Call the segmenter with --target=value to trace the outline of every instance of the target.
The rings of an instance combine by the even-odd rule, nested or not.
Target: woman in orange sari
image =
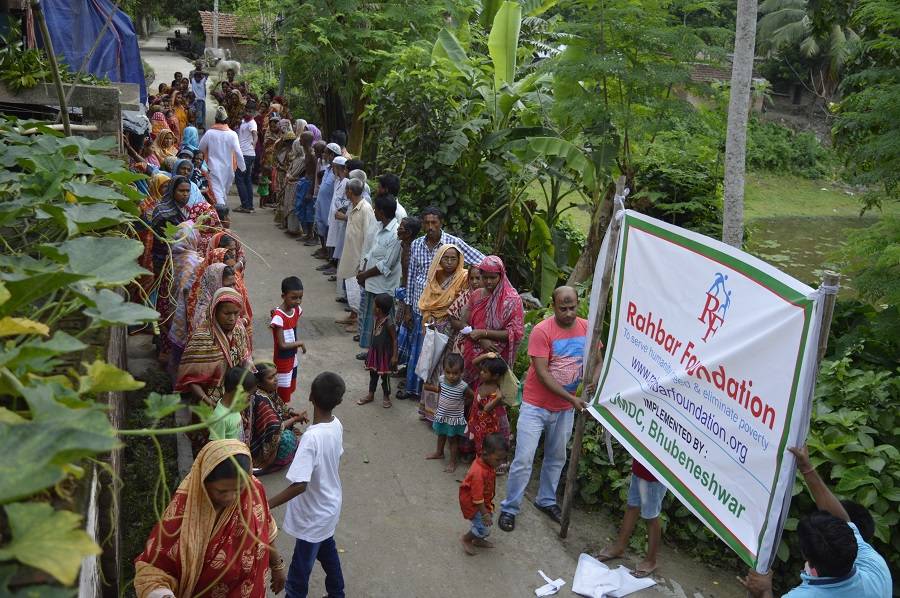
[[[134,585],[138,598],[186,598],[200,596],[231,598],[264,598],[266,594],[265,572],[271,571],[271,591],[277,594],[285,587],[286,564],[273,545],[278,531],[269,509],[264,486],[250,473],[251,461],[249,449],[242,441],[221,440],[208,443],[198,454],[189,473],[181,483],[162,517],[149,536],[144,552],[136,558]]]
[[[178,147],[174,133],[170,129],[166,128],[161,130],[154,140],[151,149],[152,154],[156,157],[161,165],[167,157],[176,157]]]

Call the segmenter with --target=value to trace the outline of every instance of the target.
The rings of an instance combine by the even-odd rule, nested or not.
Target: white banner
[[[785,449],[798,441],[815,363],[816,295],[813,289],[755,258],[715,240],[627,210],[622,226],[614,273],[609,335],[599,385],[589,411],[645,466],[750,566],[771,554],[785,493],[793,484],[793,461]]]

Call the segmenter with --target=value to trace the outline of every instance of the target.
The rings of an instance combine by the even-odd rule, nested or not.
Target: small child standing
[[[433,430],[437,436],[437,446],[435,452],[426,456],[425,459],[443,459],[445,445],[449,440],[450,454],[450,460],[444,471],[448,473],[454,473],[457,467],[459,454],[459,439],[465,435],[466,425],[465,406],[474,400],[474,393],[462,379],[462,374],[464,367],[464,359],[459,353],[449,353],[443,363],[444,372],[439,378],[439,387],[435,388],[431,385],[425,385],[426,390],[433,392],[439,392],[439,399],[432,426]]]
[[[648,550],[645,559],[637,565],[633,574],[636,577],[648,577],[657,567],[657,558],[661,537],[661,529],[659,517],[667,488],[661,483],[637,460],[633,460],[632,473],[627,500],[627,506],[615,545],[602,549],[597,558],[601,561],[606,561],[621,557],[625,552],[639,517],[646,521],[648,532]]]
[[[341,403],[346,387],[340,376],[331,372],[322,372],[311,384],[310,399],[314,409],[313,422],[301,436],[299,447],[286,476],[291,485],[270,500],[270,510],[288,501],[283,528],[296,542],[287,578],[286,589],[288,598],[307,598],[310,573],[317,559],[321,563],[326,575],[325,585],[329,598],[344,598],[344,583],[340,561],[334,538],[342,503],[342,492],[339,469],[342,452],[342,424],[331,412]]]
[[[215,406],[212,416],[213,422],[209,426],[210,440],[223,440],[228,439],[243,440],[243,428],[241,412],[233,412],[232,408],[237,392],[238,385],[243,385],[243,389],[249,395],[256,391],[257,383],[256,377],[246,369],[239,367],[231,367],[224,376],[224,392],[223,397]]]
[[[505,361],[492,353],[486,353],[479,356],[472,362],[479,366],[479,383],[476,396],[471,408],[468,421],[469,433],[469,438],[474,442],[476,455],[481,456],[483,440],[489,434],[500,431],[500,412],[498,408],[501,404],[503,397],[500,387],[501,378],[506,374],[508,367]]]
[[[508,448],[501,433],[490,433],[483,440],[483,451],[473,462],[459,489],[460,506],[464,517],[471,522],[470,530],[461,537],[462,546],[468,555],[476,555],[475,547],[492,548],[493,544],[486,539],[490,534],[490,528],[493,524],[492,515],[494,508],[493,501],[495,490],[496,468],[506,460]]]
[[[390,375],[396,369],[398,361],[398,348],[396,327],[390,315],[393,304],[393,300],[390,294],[378,294],[374,300],[374,321],[372,337],[365,361],[365,367],[369,370],[370,380],[368,393],[365,398],[357,401],[358,406],[374,402],[374,396],[380,375],[382,382],[383,398],[382,407],[387,408],[392,407],[390,396]]]
[[[282,303],[273,310],[270,326],[272,328],[274,343],[274,355],[273,360],[276,366],[277,392],[286,407],[290,401],[292,394],[296,387],[298,360],[297,355],[298,348],[305,354],[306,348],[304,343],[296,339],[296,329],[303,310],[300,306],[303,296],[303,286],[301,280],[295,276],[291,276],[284,279],[281,284]]]

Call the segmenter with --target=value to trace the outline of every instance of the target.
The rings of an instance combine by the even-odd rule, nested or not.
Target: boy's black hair
[[[226,479],[234,479],[238,478],[238,471],[236,466],[241,467],[245,473],[250,473],[250,456],[243,454],[237,454],[232,457],[226,458],[216,466],[204,480],[205,483],[213,482]]]
[[[382,313],[389,314],[393,306],[393,297],[389,294],[385,293],[381,293],[375,297],[374,301],[375,305],[380,309]]]
[[[241,367],[233,367],[228,369],[224,377],[224,388],[225,392],[234,392],[237,388],[246,378],[250,378],[252,377],[246,369]]]
[[[502,359],[498,357],[490,358],[481,361],[478,365],[479,369],[483,369],[496,376],[501,376],[505,374],[509,368],[506,362]]]
[[[321,409],[329,412],[342,402],[342,398],[345,392],[346,388],[344,381],[338,374],[325,371],[316,376],[312,383],[310,393],[310,400]]]
[[[353,170],[364,170],[364,162],[360,159],[355,158],[348,160],[345,166],[349,172]]]
[[[857,528],[861,536],[865,542],[870,543],[875,531],[875,522],[869,510],[859,503],[849,500],[841,500],[840,502],[849,516],[851,521]]]
[[[235,269],[230,266],[225,265],[227,266],[222,270],[222,276],[223,278],[227,276],[235,276],[236,274]]]
[[[817,572],[818,577],[842,577],[850,572],[856,559],[858,548],[854,534],[846,522],[825,511],[816,511],[802,518],[798,523],[797,532],[802,555]]]
[[[223,235],[219,240],[218,248],[230,247],[235,245],[235,239],[228,235]]]
[[[258,385],[263,382],[268,372],[275,369],[274,365],[270,363],[264,362],[254,363],[256,370],[255,377]]]
[[[508,452],[508,445],[502,434],[495,432],[496,433],[491,433],[485,436],[483,440],[483,445],[482,454],[494,454],[500,452]]]
[[[230,214],[230,209],[225,205],[216,205],[215,209],[218,217],[221,221],[228,218]]]
[[[281,283],[281,293],[285,294],[292,291],[303,291],[303,286],[302,282],[300,278],[296,276],[290,276],[283,279]]]
[[[465,363],[464,359],[462,355],[458,353],[450,353],[445,357],[444,364],[444,369],[462,369],[465,367]]]

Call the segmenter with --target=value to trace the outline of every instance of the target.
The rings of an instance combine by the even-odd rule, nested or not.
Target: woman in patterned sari
[[[184,347],[188,339],[187,304],[191,290],[200,265],[203,261],[203,257],[198,251],[199,234],[193,222],[189,220],[179,225],[179,232],[171,246],[173,263],[174,279],[172,289],[172,300],[174,307],[172,318],[168,333],[170,350],[169,357],[169,363],[170,373],[174,374],[177,370]]]
[[[144,246],[143,254],[139,259],[139,265],[151,272],[154,270],[153,259],[154,233],[151,226],[152,216],[157,205],[167,193],[168,184],[171,176],[161,172],[152,175],[148,183],[148,194],[138,207],[141,213],[142,226],[138,229],[138,237]],[[149,293],[154,281],[154,276],[150,274],[139,277],[138,282],[145,292]]]
[[[168,128],[163,128],[156,136],[151,146],[151,151],[158,161],[159,165],[163,163],[167,157],[174,157],[177,155],[178,147],[174,133]]]
[[[265,574],[271,570],[270,590],[277,594],[283,589],[286,577],[286,564],[273,545],[278,529],[269,509],[264,487],[250,472],[250,454],[245,444],[235,440],[212,441],[200,451],[189,473],[178,487],[160,522],[156,524],[146,543],[144,552],[136,558],[134,585],[138,598],[187,598],[197,596],[211,596],[227,598],[264,598],[266,594]]]
[[[276,368],[271,363],[257,364],[257,389],[250,397],[250,404],[245,422],[245,434],[253,459],[253,466],[262,470],[260,475],[274,472],[290,464],[298,448],[300,432],[292,427],[297,423],[304,423],[308,421],[307,412],[296,413],[286,406],[277,394]]]
[[[458,248],[450,243],[438,247],[428,272],[425,286],[419,300],[419,308],[422,314],[423,327],[430,325],[436,331],[449,336],[453,334],[448,310],[467,285],[468,278],[467,271],[463,266],[462,256]],[[423,392],[418,407],[420,417],[430,422],[434,420],[434,414],[437,408],[438,396],[433,392]],[[436,385],[439,377],[443,371],[443,354],[426,382],[430,385]]]
[[[197,329],[193,331],[182,355],[175,384],[175,391],[188,394],[198,403],[214,407],[223,396],[223,381],[225,373],[229,368],[238,366],[253,370],[249,341],[240,314],[244,305],[240,294],[230,287],[222,287],[215,292],[206,312],[206,317]],[[205,430],[188,434],[196,455],[209,436]]]

